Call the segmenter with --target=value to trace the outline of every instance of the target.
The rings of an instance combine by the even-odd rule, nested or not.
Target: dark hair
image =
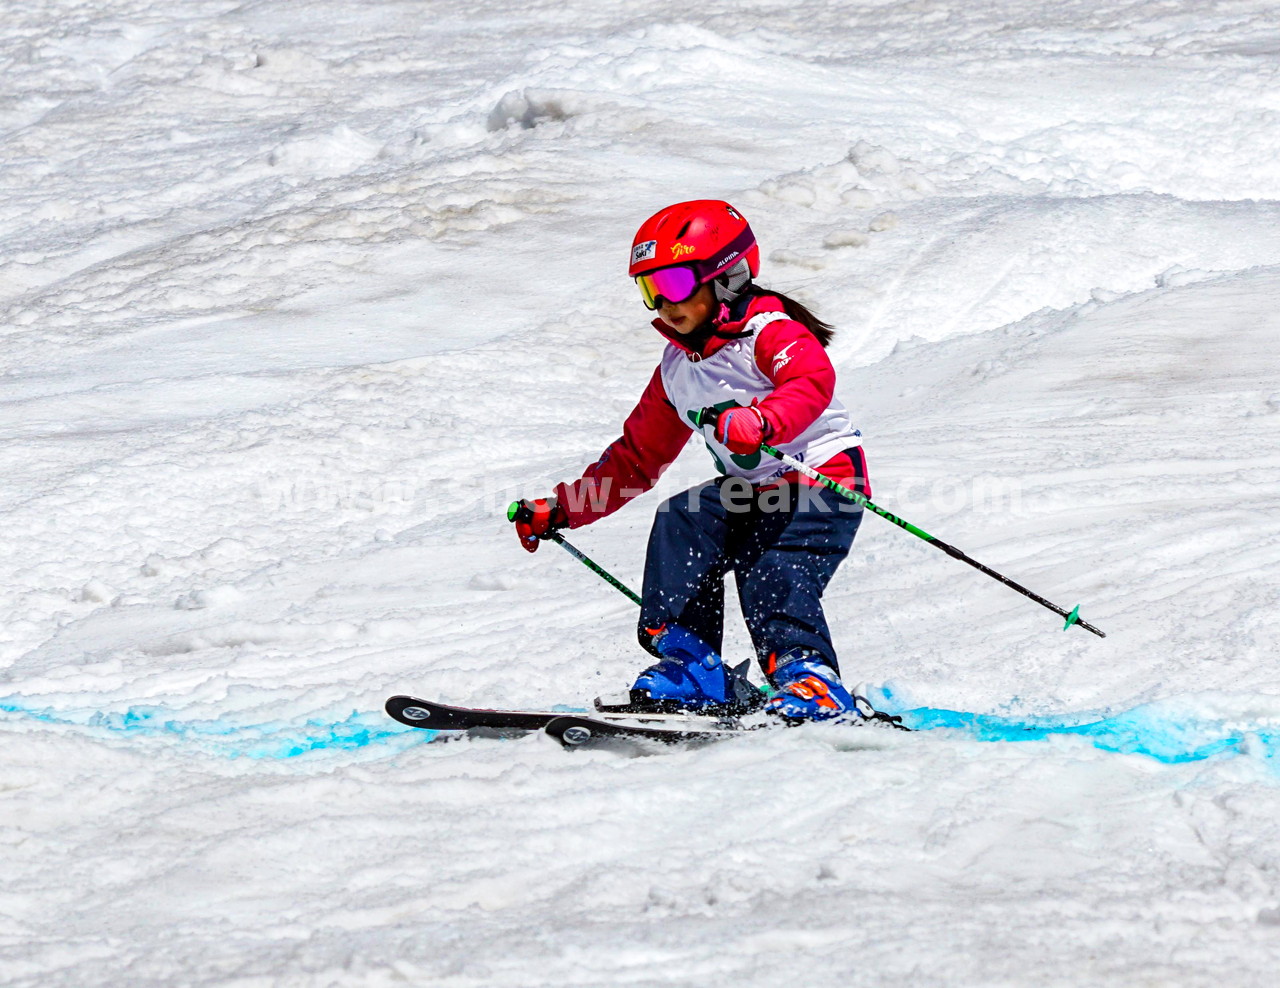
[[[834,329],[832,325],[819,318],[805,305],[781,292],[751,284],[744,289],[745,293],[758,296],[771,296],[777,298],[789,318],[799,323],[809,330],[824,348],[829,346],[834,336]]]

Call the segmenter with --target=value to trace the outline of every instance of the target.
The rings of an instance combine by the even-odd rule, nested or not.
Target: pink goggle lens
[[[664,268],[636,277],[646,307],[652,310],[659,308],[659,298],[675,304],[687,301],[698,289],[699,283],[695,274],[690,268],[682,266]]]

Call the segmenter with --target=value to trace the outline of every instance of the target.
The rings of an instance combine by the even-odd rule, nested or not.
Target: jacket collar
[[[764,312],[775,312],[784,311],[784,307],[776,297],[769,295],[750,295],[741,297],[738,303],[732,307],[722,306],[719,318],[713,322],[709,330],[704,328],[687,337],[673,331],[660,319],[655,319],[652,324],[666,340],[692,360],[700,360],[711,356],[731,341],[751,335],[744,327],[754,316]],[[746,302],[744,311],[742,307],[742,300]]]

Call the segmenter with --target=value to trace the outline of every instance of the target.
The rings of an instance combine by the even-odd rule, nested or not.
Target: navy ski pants
[[[645,567],[639,634],[641,645],[652,652],[650,630],[672,622],[699,636],[718,653],[722,647],[725,574],[734,572],[741,608],[762,668],[769,655],[799,646],[818,650],[838,672],[836,655],[821,604],[822,592],[849,551],[863,515],[862,508],[825,488],[788,484],[775,488],[755,489],[739,478],[719,477],[666,500],[659,508],[651,531]]]

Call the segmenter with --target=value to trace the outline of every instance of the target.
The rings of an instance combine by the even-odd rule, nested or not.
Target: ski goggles
[[[635,280],[640,289],[645,306],[651,310],[659,309],[659,298],[671,304],[677,304],[687,301],[697,290],[701,282],[693,269],[687,266],[679,265],[659,269],[636,277]]]

